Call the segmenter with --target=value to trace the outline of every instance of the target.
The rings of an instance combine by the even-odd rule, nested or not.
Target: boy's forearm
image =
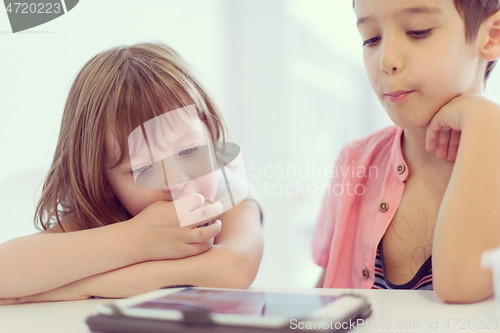
[[[500,246],[500,149],[500,109],[492,107],[470,115],[464,119],[459,150],[452,175],[440,208],[433,240],[433,264],[434,290],[445,300],[455,302],[474,302],[490,295],[493,291],[491,271],[480,267],[480,257],[484,251]]]
[[[54,289],[80,279],[132,264],[140,261],[139,253],[132,237],[133,233],[129,232],[126,222],[89,230],[64,233],[43,233],[18,238],[0,244],[0,298],[20,297],[35,294]]]

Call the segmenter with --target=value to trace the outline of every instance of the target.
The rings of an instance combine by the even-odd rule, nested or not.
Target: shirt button
[[[397,170],[398,174],[400,174],[404,173],[405,169],[405,165],[404,164],[400,164],[397,166]]]
[[[363,278],[368,279],[369,277],[369,273],[368,268],[367,270],[366,268],[362,270],[362,274]]]
[[[384,212],[388,210],[389,206],[387,202],[382,202],[378,205],[380,206],[378,207],[380,211]]]

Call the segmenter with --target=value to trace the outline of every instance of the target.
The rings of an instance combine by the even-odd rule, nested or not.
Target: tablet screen
[[[130,308],[157,310],[174,310],[181,311],[201,309],[209,311],[213,313],[228,314],[253,315],[265,317],[287,317],[289,318],[305,316],[340,298],[339,296],[316,295],[306,294],[273,293],[265,292],[250,292],[226,290],[216,290],[194,289],[188,288],[177,292],[153,299],[131,306]]]

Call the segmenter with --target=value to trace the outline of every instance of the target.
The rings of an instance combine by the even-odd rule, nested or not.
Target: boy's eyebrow
[[[443,14],[442,10],[437,7],[421,6],[419,7],[405,8],[399,11],[399,13],[406,14]]]
[[[412,14],[443,14],[442,10],[436,7],[422,6],[418,6],[420,7],[416,7],[406,8],[402,9],[397,12],[396,15],[401,15],[401,14],[405,15]],[[358,27],[374,19],[371,17],[363,17],[357,20],[357,25]]]

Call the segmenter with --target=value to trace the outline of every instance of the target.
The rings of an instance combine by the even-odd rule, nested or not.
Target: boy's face
[[[465,93],[481,93],[484,70],[480,60],[478,42],[466,42],[464,22],[455,8],[453,0],[356,0],[355,10],[358,21],[358,29],[363,41],[363,50],[365,67],[372,87],[394,123],[402,128],[417,128],[426,126],[438,110],[456,96]]]

